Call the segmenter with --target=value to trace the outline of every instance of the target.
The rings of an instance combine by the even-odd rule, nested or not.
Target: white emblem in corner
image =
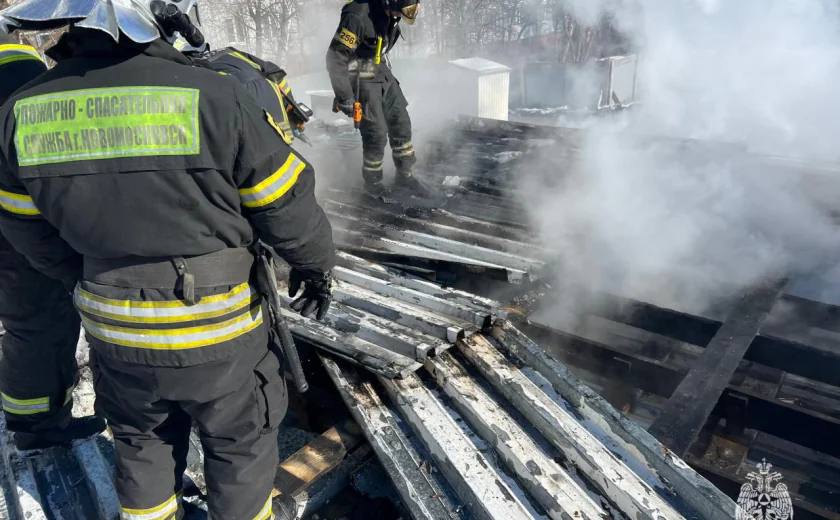
[[[756,465],[758,472],[751,472],[747,474],[747,482],[741,488],[736,507],[736,520],[793,520],[793,509],[791,499],[786,484],[781,483],[782,477],[781,473],[775,471],[771,472],[772,466],[763,459],[761,463]]]

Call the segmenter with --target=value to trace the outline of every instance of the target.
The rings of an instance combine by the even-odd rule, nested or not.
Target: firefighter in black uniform
[[[282,358],[269,344],[268,311],[253,283],[254,257],[249,248],[258,239],[272,247],[293,267],[290,286],[304,286],[296,308],[321,317],[329,306],[335,253],[329,223],[314,197],[314,174],[308,162],[285,144],[265,113],[238,84],[214,72],[198,68],[172,46],[174,22],[181,23],[193,1],[133,3],[137,16],[101,14],[115,6],[110,1],[67,3],[44,23],[44,12],[55,4],[42,0],[24,0],[0,13],[0,26],[25,29],[84,21],[85,28],[74,26],[49,53],[58,65],[15,94],[0,113],[0,188],[13,193],[33,210],[27,217],[8,213],[0,222],[0,229],[36,268],[75,287],[74,299],[91,345],[97,401],[113,432],[117,457],[116,483],[124,520],[160,520],[181,517],[180,496],[191,424],[195,422],[204,448],[210,519],[271,519],[271,493],[278,460],[276,430],[285,413],[286,397]],[[84,256],[82,273],[79,269],[73,249]]]
[[[0,317],[5,329],[0,360],[0,396],[8,430],[15,432],[14,441],[18,449],[33,449],[59,445],[100,432],[105,428],[105,421],[94,417],[72,418],[72,392],[77,376],[75,353],[80,331],[80,322],[68,290],[61,283],[38,272],[0,235]],[[46,71],[46,66],[35,49],[27,45],[20,45],[0,33],[0,106],[6,101],[14,91]],[[13,193],[0,189],[0,207],[7,212],[26,217],[35,211]]]
[[[386,55],[395,45],[401,34],[399,22],[403,18],[409,23],[415,23],[419,10],[418,0],[352,0],[343,8],[339,27],[328,50],[326,61],[335,96],[335,109],[353,118],[356,102],[360,103],[362,114],[360,126],[363,142],[363,176],[367,190],[377,196],[385,191],[382,185],[385,149],[389,139],[396,170],[396,186],[424,195],[428,191],[414,176],[415,152],[412,142],[412,127],[407,109],[408,103],[399,84],[388,65]]]

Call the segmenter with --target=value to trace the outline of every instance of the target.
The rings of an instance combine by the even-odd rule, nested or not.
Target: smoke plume
[[[606,9],[634,43],[640,57],[638,80],[640,103],[619,120],[603,120],[586,130],[577,163],[553,181],[552,189],[544,178],[526,189],[526,201],[548,247],[563,254],[559,280],[626,294],[695,313],[762,279],[830,268],[838,263],[840,237],[830,215],[836,204],[840,169],[825,165],[840,164],[840,98],[832,93],[840,78],[840,3],[816,0],[636,0],[631,3],[578,1],[573,7],[582,21],[595,21]],[[819,168],[799,168],[800,164],[817,164]]]

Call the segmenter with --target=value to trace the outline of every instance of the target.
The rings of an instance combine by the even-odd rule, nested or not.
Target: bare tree
[[[569,4],[572,0],[422,0],[423,14],[419,24],[406,32],[408,43],[397,48],[399,54],[435,55],[447,58],[467,56],[506,47],[527,46],[529,40],[539,41],[542,51],[548,41],[553,47],[553,58],[560,62],[577,63],[606,53],[608,47],[616,42],[616,32],[608,17],[591,26],[576,21]],[[304,68],[321,66],[319,54],[327,44],[332,27],[325,27],[325,19],[333,20],[346,0],[214,0],[204,4],[212,15],[204,18],[216,42],[225,45],[233,43],[257,54],[282,63],[297,62]]]

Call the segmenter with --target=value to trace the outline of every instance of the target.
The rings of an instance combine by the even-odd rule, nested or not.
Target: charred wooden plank
[[[727,320],[712,339],[701,357],[674,392],[662,412],[649,431],[662,442],[680,456],[684,455],[696,439],[722,394],[730,382],[741,361],[779,297],[786,282],[783,278],[768,282],[750,291],[736,304]]]

